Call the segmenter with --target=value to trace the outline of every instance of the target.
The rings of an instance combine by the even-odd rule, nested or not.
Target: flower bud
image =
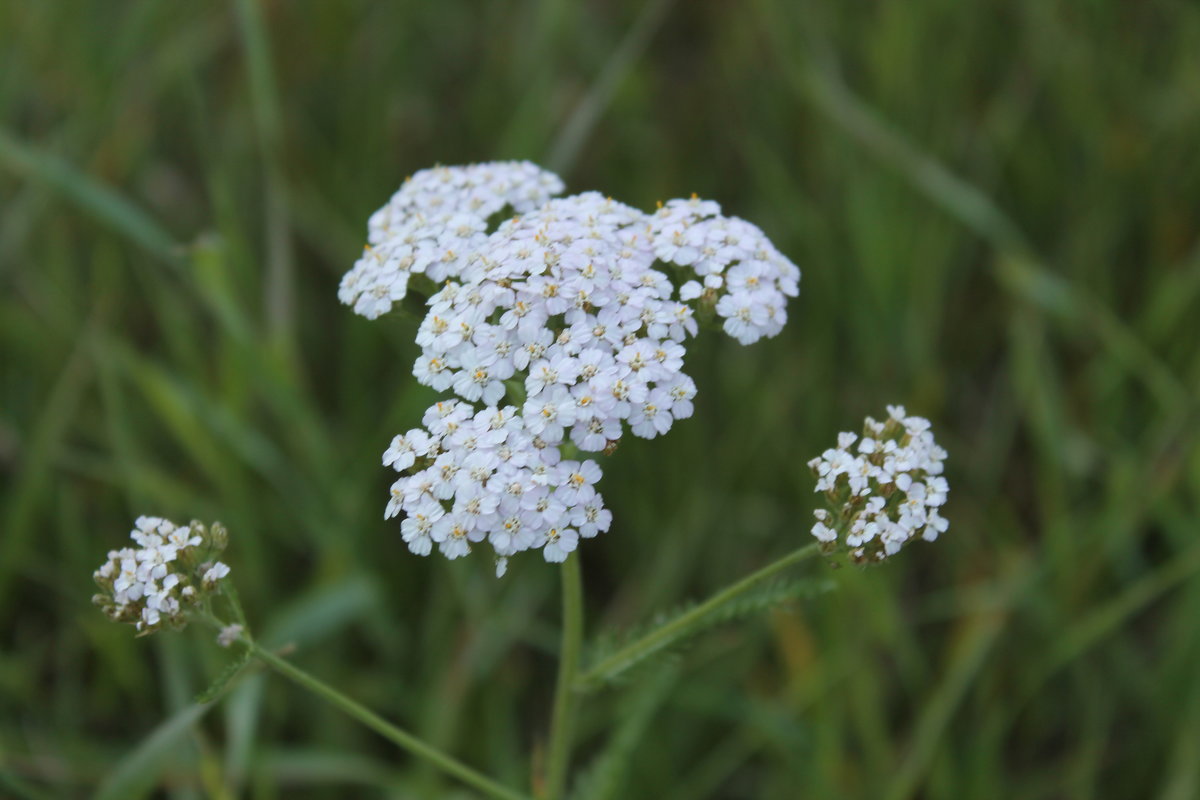
[[[227,547],[228,541],[228,532],[224,525],[219,522],[214,522],[209,529],[210,540],[213,548],[216,552],[222,552]]]

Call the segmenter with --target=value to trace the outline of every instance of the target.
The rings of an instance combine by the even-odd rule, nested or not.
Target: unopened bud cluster
[[[199,604],[216,590],[218,584],[230,571],[228,566],[215,559],[227,545],[227,532],[218,522],[208,527],[194,521],[182,527],[162,518],[143,516],[138,518],[130,535],[137,546],[110,551],[107,560],[93,575],[101,591],[92,599],[112,620],[133,624],[142,635],[166,626],[178,628],[185,624],[185,610]]]
[[[942,474],[947,453],[935,443],[928,419],[907,415],[903,406],[888,406],[889,418],[881,422],[867,417],[861,438],[853,433],[839,433],[838,445],[808,463],[817,477],[816,491],[824,494],[830,507],[816,510],[812,535],[831,551],[843,546],[855,562],[880,561],[898,552],[907,543],[917,538],[933,542],[949,525],[939,511],[947,499],[948,485]]]
[[[548,561],[562,561],[579,539],[607,529],[610,516],[592,485],[601,473],[595,462],[570,460],[571,451],[610,452],[627,428],[644,439],[666,434],[675,420],[691,416],[697,387],[683,371],[686,341],[698,332],[697,311],[722,318],[724,330],[744,345],[779,333],[786,321],[786,299],[797,294],[800,273],[752,223],[721,215],[717,203],[696,198],[668,201],[652,215],[592,192],[561,198],[562,180],[526,161],[431,169],[416,173],[370,221],[368,249],[342,282],[339,298],[370,319],[382,314],[406,294],[413,273],[441,282],[415,338],[422,351],[412,371],[418,382],[462,398],[438,403],[425,414],[425,427],[396,437],[383,460],[403,474],[393,486],[387,516],[404,513],[403,534],[413,552],[428,554],[434,543],[451,559],[468,553],[472,542],[490,542],[502,573],[507,555],[539,547]],[[516,215],[494,226],[491,217],[505,210]]]

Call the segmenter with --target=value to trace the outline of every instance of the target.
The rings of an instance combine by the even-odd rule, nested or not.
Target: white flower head
[[[159,517],[138,517],[130,537],[138,546],[109,551],[107,561],[92,574],[101,591],[92,600],[113,620],[133,624],[141,634],[151,633],[165,626],[180,628],[186,623],[185,612],[213,592],[221,579],[229,574],[228,566],[212,559],[224,549],[228,535],[219,522],[208,526],[195,522],[181,526]]]
[[[882,423],[867,417],[861,442],[856,449],[857,435],[850,433],[839,433],[838,445],[808,463],[817,479],[816,491],[824,493],[830,509],[816,509],[812,535],[829,551],[843,546],[854,561],[861,563],[879,561],[898,553],[908,542],[918,538],[931,542],[948,528],[948,521],[939,514],[950,490],[943,474],[946,452],[935,444],[928,419],[908,416],[903,406],[888,406],[888,419]]]
[[[527,162],[500,162],[423,170],[412,176],[368,222],[368,246],[341,283],[338,297],[364,317],[376,318],[408,295],[410,282],[436,286],[414,340],[421,351],[411,370],[419,383],[456,395],[428,409],[422,427],[394,437],[382,460],[401,475],[391,489],[384,517],[400,517],[403,539],[413,553],[460,558],[484,543],[492,547],[500,575],[514,553],[540,548],[547,561],[562,561],[584,539],[609,530],[612,518],[595,487],[601,469],[579,453],[610,453],[628,429],[641,438],[657,438],[694,413],[695,384],[684,372],[687,338],[698,334],[698,310],[714,311],[726,331],[745,345],[780,332],[786,320],[785,301],[798,293],[799,270],[776,250],[760,229],[741,219],[721,216],[717,203],[703,199],[671,200],[651,215],[592,191],[560,198],[561,179]]]

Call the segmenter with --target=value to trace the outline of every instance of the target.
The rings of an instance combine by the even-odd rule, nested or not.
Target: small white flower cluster
[[[424,170],[407,179],[387,204],[372,215],[368,223],[369,233],[363,255],[341,281],[338,299],[371,320],[390,310],[393,304],[406,296],[410,275],[424,273],[437,282],[456,275],[467,258],[485,242],[489,218],[509,206],[519,213],[537,208],[564,189],[559,177],[528,162],[501,162],[457,167],[446,167]]]
[[[778,252],[759,228],[741,219],[721,217],[719,204],[694,197],[688,200],[671,200],[652,217],[651,234],[656,256],[663,261],[691,268],[699,279],[687,281],[680,289],[680,298],[685,301],[707,296],[716,299],[716,313],[723,318],[725,332],[746,346],[765,336],[772,337],[779,333],[786,322],[786,298],[797,296],[800,273],[798,268]]]
[[[740,219],[723,217],[713,201],[672,200],[651,216],[592,191],[550,200],[563,187],[559,178],[526,162],[433,169],[415,174],[371,221],[369,250],[342,281],[340,299],[372,319],[405,295],[412,272],[444,283],[431,297],[415,341],[423,350],[412,371],[419,382],[483,408],[453,400],[437,404],[425,415],[425,428],[396,437],[383,460],[403,474],[393,487],[387,517],[404,512],[403,534],[413,552],[428,554],[434,542],[451,559],[469,552],[471,542],[489,541],[496,552],[501,573],[510,554],[539,546],[547,560],[560,561],[585,537],[607,529],[611,516],[592,487],[601,470],[592,461],[566,461],[562,451],[611,452],[628,426],[635,435],[650,439],[668,432],[674,421],[692,416],[696,386],[683,371],[686,338],[697,334],[696,311],[716,312],[728,333],[745,344],[779,333],[786,319],[785,301],[798,292],[799,270],[777,251],[758,228]],[[488,232],[488,219],[506,207],[518,214]]]
[[[243,625],[237,623],[224,626],[218,633],[217,640],[218,645],[224,648],[228,648],[235,642],[241,639],[245,629]]]
[[[112,620],[134,624],[140,633],[151,633],[166,623],[178,628],[184,625],[184,608],[198,604],[204,596],[215,589],[219,581],[229,574],[229,567],[214,558],[225,546],[227,534],[219,522],[208,528],[197,522],[182,527],[159,517],[140,516],[130,536],[138,546],[108,552],[108,559],[94,574],[94,579],[103,592],[92,599]]]
[[[675,418],[691,416],[695,385],[682,371],[685,338],[698,330],[691,307],[670,298],[674,289],[666,274],[650,268],[654,260],[640,212],[592,192],[549,202],[540,210],[504,223],[465,269],[461,283],[450,282],[430,299],[430,308],[415,339],[424,350],[414,367],[414,377],[437,390],[451,390],[468,401],[494,405],[507,393],[504,382],[519,374],[525,397],[522,412],[530,431],[557,446],[566,432],[580,450],[599,452],[621,437],[621,420],[627,420],[636,434],[650,439],[667,431]]]
[[[812,535],[832,549],[841,541],[855,561],[882,560],[898,552],[908,542],[918,537],[931,542],[947,529],[948,521],[938,513],[948,497],[948,483],[942,475],[947,453],[935,443],[928,419],[907,415],[902,406],[888,406],[889,418],[882,423],[867,417],[861,439],[853,433],[839,433],[837,448],[830,449],[808,463],[818,478],[815,491],[824,492],[832,508],[816,510]]]
[[[415,429],[393,439],[383,461],[404,475],[393,484],[385,519],[403,512],[402,536],[414,554],[429,555],[434,543],[450,560],[468,554],[471,544],[487,540],[495,552],[498,577],[504,574],[509,555],[540,547],[547,562],[562,562],[577,546],[579,537],[589,538],[609,529],[612,517],[594,486],[602,474],[595,462],[563,460],[559,448],[532,430],[514,406],[489,407],[477,412],[464,402],[449,400],[432,406],[423,417],[424,429]]]

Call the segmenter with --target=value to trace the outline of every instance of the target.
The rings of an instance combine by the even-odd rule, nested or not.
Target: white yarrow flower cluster
[[[460,282],[449,282],[429,300],[429,311],[415,338],[423,350],[413,369],[418,381],[441,391],[450,390],[464,399],[493,406],[506,394],[505,381],[516,378],[525,395],[521,411],[530,430],[556,447],[566,438],[582,451],[600,452],[620,438],[625,420],[639,437],[653,438],[666,432],[676,418],[691,416],[695,385],[682,371],[685,339],[697,331],[692,308],[672,298],[674,288],[667,275],[652,268],[654,257],[641,212],[592,192],[547,202],[540,210],[503,223],[468,263]]]
[[[428,555],[434,546],[451,560],[470,553],[472,543],[488,542],[495,553],[498,575],[504,574],[509,556],[525,550],[540,549],[546,561],[561,562],[576,548],[579,538],[590,538],[609,529],[612,517],[595,487],[602,473],[594,461],[563,460],[557,444],[552,444],[532,429],[514,406],[490,407],[477,411],[467,404],[453,399],[432,406],[423,417],[424,429],[415,429],[395,438],[384,455],[384,462],[403,474],[392,486],[385,518],[404,513],[401,532],[412,553]]]
[[[779,333],[786,319],[785,298],[797,294],[799,272],[751,223],[720,216],[718,204],[697,199],[670,201],[652,216],[593,192],[550,200],[563,186],[557,177],[525,162],[442,168],[417,173],[369,223],[371,248],[342,281],[341,300],[372,319],[405,295],[410,274],[420,272],[443,285],[431,296],[415,342],[423,349],[412,370],[419,383],[462,398],[436,404],[425,416],[425,427],[395,438],[383,461],[403,474],[393,487],[386,517],[405,513],[402,531],[412,551],[427,555],[434,545],[451,559],[465,554],[473,543],[490,542],[502,573],[508,555],[539,547],[548,561],[562,561],[582,537],[607,530],[611,518],[592,486],[601,473],[595,462],[568,460],[576,452],[611,452],[628,427],[637,437],[654,438],[667,432],[676,420],[692,416],[696,385],[683,371],[686,340],[698,332],[696,310],[715,311],[727,332],[745,344]],[[516,214],[489,231],[487,219],[504,208]]]
[[[692,269],[696,277],[680,287],[680,299],[708,298],[715,302],[716,313],[722,318],[724,331],[744,345],[752,344],[764,336],[773,337],[781,331],[786,321],[786,298],[797,296],[800,270],[776,249],[759,228],[741,219],[721,216],[719,204],[694,197],[688,200],[671,200],[652,216],[651,232],[656,256],[663,261]]]
[[[934,442],[928,419],[907,415],[902,406],[888,406],[888,417],[883,423],[867,417],[862,437],[847,432],[839,434],[837,447],[808,462],[818,480],[815,491],[824,493],[831,508],[816,510],[812,535],[831,549],[840,545],[846,547],[854,560],[860,562],[882,560],[898,552],[908,542],[918,538],[931,542],[947,529],[948,521],[939,513],[948,495],[948,485],[943,475],[946,452]]]
[[[560,178],[528,162],[500,162],[423,170],[407,180],[386,205],[370,217],[368,241],[361,258],[340,282],[339,299],[370,320],[382,315],[406,295],[411,274],[426,274],[436,282],[455,276],[467,258],[485,241],[489,217],[509,207],[519,212],[537,208],[564,188]]]
[[[92,599],[114,620],[134,624],[140,633],[150,633],[168,624],[174,627],[182,627],[186,608],[197,604],[229,574],[229,567],[214,558],[224,549],[228,537],[219,522],[209,528],[195,521],[183,527],[158,517],[142,516],[137,519],[130,536],[137,546],[110,551],[107,560],[93,575],[102,592]]]

